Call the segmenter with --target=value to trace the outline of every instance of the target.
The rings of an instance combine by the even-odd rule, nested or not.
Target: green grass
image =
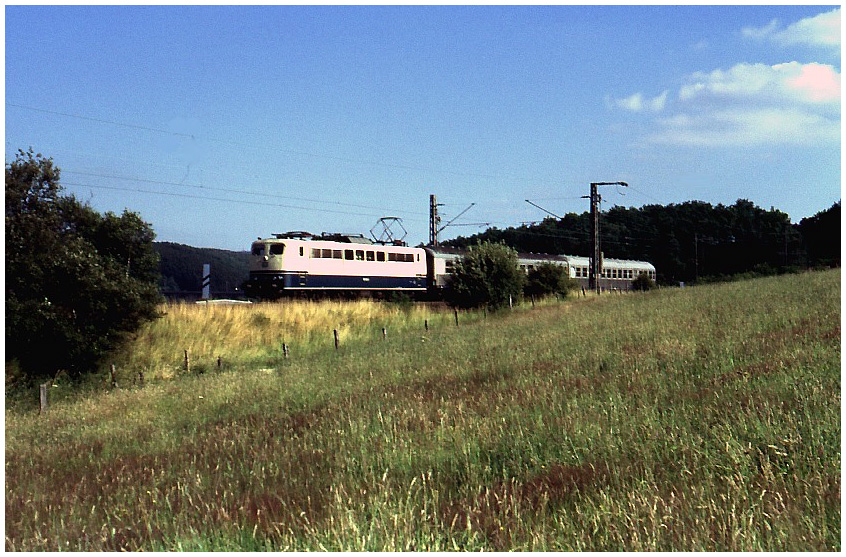
[[[448,314],[426,333],[416,317],[404,326],[396,315],[386,341],[381,338],[382,317],[357,321],[337,352],[303,334],[302,347],[286,360],[277,351],[257,352],[227,370],[149,382],[142,387],[64,397],[41,416],[24,406],[6,409],[6,550],[506,550],[795,551],[840,550],[840,270],[623,296],[615,295],[467,317],[457,328]]]

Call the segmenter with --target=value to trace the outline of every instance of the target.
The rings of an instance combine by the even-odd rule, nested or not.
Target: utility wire
[[[243,204],[266,207],[275,207],[336,214],[366,216],[380,218],[382,215],[317,208],[275,203],[268,203],[255,201],[237,200],[204,196],[149,190],[137,188],[124,188],[109,186],[68,182],[63,182],[63,185],[69,186],[111,190],[115,191],[134,192],[174,197]]]
[[[189,138],[193,140],[200,140],[254,150],[263,149],[294,155],[318,158],[356,164],[361,164],[413,171],[438,173],[457,176],[493,179],[504,179],[519,180],[524,182],[561,184],[559,180],[547,180],[532,178],[471,172],[464,172],[410,165],[372,161],[286,149],[264,145],[259,146],[226,140],[204,137],[157,128],[98,118],[45,109],[6,101],[7,106],[43,113],[56,115],[116,126]]]
[[[155,132],[194,139],[194,135],[183,133],[170,131],[162,129],[126,123],[103,119],[73,114],[22,105],[6,101],[6,105],[27,110],[44,113],[80,119],[83,120],[141,130]]]
[[[155,180],[146,179],[69,170],[63,169],[61,173],[85,176],[129,181],[162,185],[166,185],[214,191],[258,196],[264,197],[335,205],[367,209],[378,209],[370,205],[362,205],[347,203],[336,201],[327,201],[316,199],[255,192],[251,191],[207,186]],[[387,212],[410,214],[421,216],[425,216],[425,214],[393,209],[383,209]]]

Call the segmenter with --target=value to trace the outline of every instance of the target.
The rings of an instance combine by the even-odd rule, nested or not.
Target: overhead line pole
[[[627,182],[599,182],[590,184],[591,221],[592,225],[593,249],[590,257],[589,288],[600,295],[601,287],[600,281],[602,273],[602,256],[600,242],[600,223],[599,219],[600,213],[599,207],[601,202],[601,196],[598,194],[597,187],[603,185],[615,185],[628,187]],[[583,199],[589,196],[582,196]]]
[[[444,204],[438,204],[435,195],[431,193],[430,198],[430,209],[429,233],[429,244],[434,247],[438,245],[438,237],[440,218],[438,215],[438,207]]]

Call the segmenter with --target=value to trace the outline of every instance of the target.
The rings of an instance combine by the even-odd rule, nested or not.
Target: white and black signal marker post
[[[206,300],[210,300],[210,264],[203,264],[202,287],[202,292],[201,299]]]

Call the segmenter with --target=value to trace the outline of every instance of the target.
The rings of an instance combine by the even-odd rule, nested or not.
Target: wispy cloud
[[[621,99],[616,99],[608,98],[607,103],[612,107],[620,108],[634,112],[641,112],[645,111],[652,112],[661,112],[665,107],[669,91],[664,91],[658,96],[651,98],[647,98],[641,93],[636,93],[628,97]]]
[[[767,108],[743,109],[734,108],[695,113],[683,113],[659,121],[660,130],[647,138],[650,143],[710,147],[735,147],[783,144],[802,145],[840,141],[840,121],[807,110]]]
[[[744,37],[759,40],[769,39],[775,43],[785,46],[794,45],[805,45],[815,47],[822,47],[839,49],[841,44],[841,8],[836,8],[830,11],[809,18],[805,18],[782,29],[779,21],[775,19],[765,26],[760,28],[750,27],[743,28],[741,32]]]

